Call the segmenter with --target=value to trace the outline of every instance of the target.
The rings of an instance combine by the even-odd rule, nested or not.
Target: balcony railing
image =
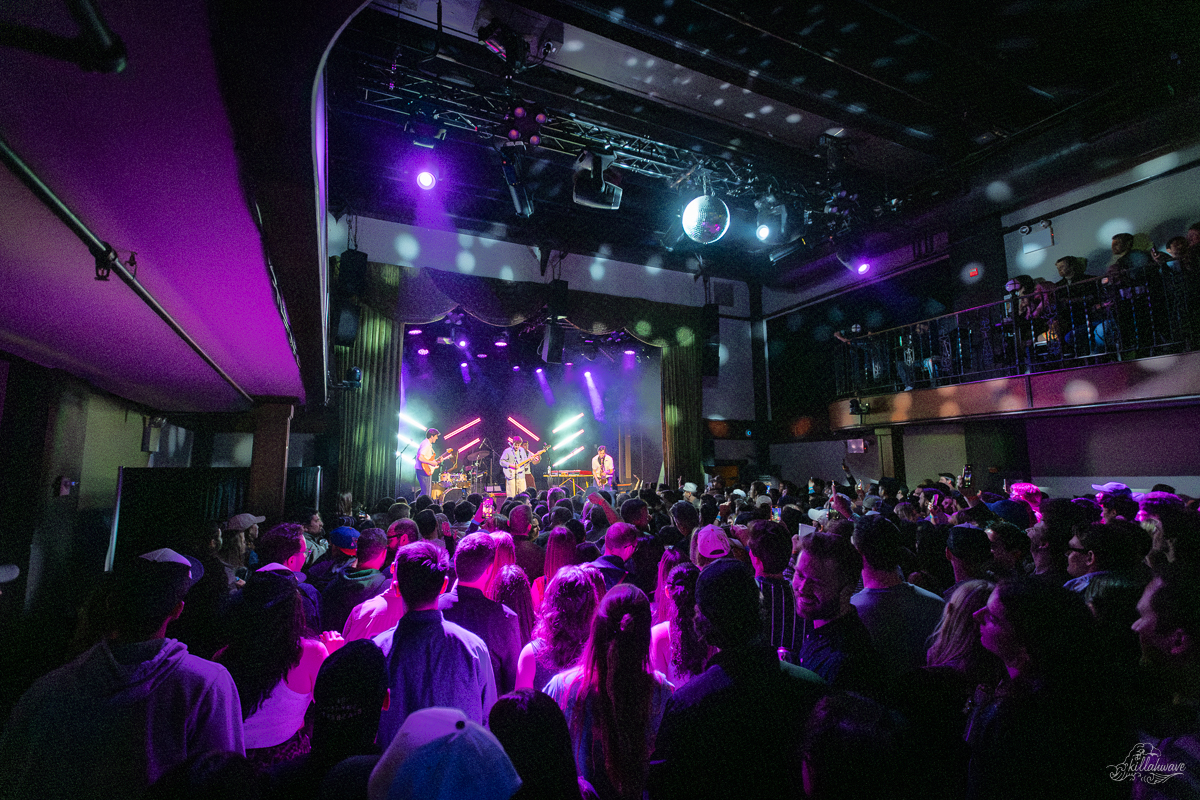
[[[1041,283],[1023,291],[1010,281],[1010,293],[1001,301],[878,332],[838,334],[844,341],[836,359],[836,390],[839,398],[904,391],[1187,351],[1200,344],[1200,321],[1193,321],[1193,309],[1200,310],[1200,276],[1183,273],[1174,268],[1178,262],[1160,265],[1152,263],[1139,269],[1111,270],[1104,276],[1060,285]]]

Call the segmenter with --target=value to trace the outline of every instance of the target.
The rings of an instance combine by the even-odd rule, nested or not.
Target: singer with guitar
[[[434,428],[429,428],[426,433],[426,437],[418,448],[416,474],[419,486],[419,494],[431,495],[431,475],[441,462],[453,454],[453,448],[449,449],[440,456],[434,456],[433,445],[440,437],[440,431]]]
[[[522,492],[526,491],[526,466],[549,450],[549,446],[535,454],[530,454],[522,445],[518,438],[510,437],[508,441],[509,447],[501,454],[500,463],[504,474],[506,486],[506,495],[511,498]]]

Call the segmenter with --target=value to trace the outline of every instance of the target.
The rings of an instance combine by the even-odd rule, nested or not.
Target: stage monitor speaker
[[[713,302],[702,306],[702,321],[701,340],[702,352],[701,356],[702,364],[701,377],[719,377],[720,359],[720,329],[719,306]]]
[[[356,340],[359,326],[360,308],[356,303],[346,301],[336,302],[333,308],[333,342],[335,346],[342,346],[349,347],[353,346]]]
[[[563,360],[563,352],[565,335],[563,329],[558,325],[551,322],[545,326],[542,343],[539,351],[542,361],[546,363],[561,364]]]
[[[367,253],[351,249],[343,252],[339,258],[338,281],[338,291],[345,295],[352,296],[358,296],[362,294],[365,286],[367,271]]]

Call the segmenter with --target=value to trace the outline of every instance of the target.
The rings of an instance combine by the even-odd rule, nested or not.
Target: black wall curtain
[[[397,443],[402,335],[390,314],[384,315],[365,303],[361,308],[358,334],[353,347],[335,347],[335,375],[342,376],[348,368],[357,366],[362,370],[362,387],[358,390],[342,390],[338,392],[340,433],[337,492],[351,491],[355,499],[369,506],[381,498],[394,496],[397,477]]]
[[[339,375],[349,366],[361,366],[365,379],[359,401],[343,398],[343,408],[356,414],[352,423],[343,412],[339,486],[368,502],[391,493],[395,485],[395,419],[398,412],[402,325],[434,323],[456,307],[482,321],[503,327],[522,324],[538,315],[547,304],[549,293],[547,284],[523,283],[430,269],[413,268],[372,262],[368,266],[359,337],[350,353],[356,357],[370,327],[381,342],[386,321],[395,329],[387,331],[389,359],[394,358],[394,379],[389,383],[373,380],[368,387],[367,353],[359,361],[338,359]],[[623,330],[638,340],[662,349],[662,385],[663,449],[667,481],[673,485],[678,477],[702,483],[701,428],[702,401],[700,332],[703,324],[701,308],[572,290],[568,291],[567,322],[585,332],[601,335]],[[349,469],[364,470],[364,479],[375,467],[360,468],[349,463],[366,443],[388,456],[389,481],[351,479]],[[368,403],[386,424],[388,437],[373,438],[365,430]],[[374,397],[378,392],[390,392],[390,398]]]

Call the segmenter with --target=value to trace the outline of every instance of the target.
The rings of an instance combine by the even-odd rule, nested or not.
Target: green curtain
[[[393,318],[363,304],[361,308],[358,334],[353,347],[334,347],[335,375],[344,375],[347,368],[354,366],[362,368],[363,378],[362,389],[338,392],[340,432],[337,491],[351,491],[355,499],[369,504],[395,493],[397,461],[396,456],[402,338]]]
[[[368,501],[391,494],[395,479],[395,419],[398,412],[402,325],[434,323],[455,308],[492,325],[507,327],[524,323],[542,313],[549,297],[547,284],[523,283],[437,270],[369,262],[365,288],[360,298],[364,309],[357,342],[348,352],[360,361],[338,361],[340,370],[356,364],[364,369],[364,385],[358,399],[345,398],[340,455],[341,487]],[[673,484],[679,478],[702,482],[701,427],[702,402],[701,353],[702,309],[694,307],[573,290],[568,291],[567,322],[579,329],[599,336],[622,330],[662,351],[662,383],[663,449],[667,482]],[[387,382],[381,383],[375,375],[368,390],[368,364],[373,354],[360,352],[366,340],[383,339],[383,327],[395,328],[387,330]],[[366,416],[378,412],[386,430],[375,435]],[[371,447],[366,466],[353,463],[363,443]],[[388,406],[378,392],[390,393]]]
[[[661,363],[663,442],[665,481],[673,487],[679,477],[703,485],[701,420],[702,414],[702,344],[694,339],[686,344],[669,345],[662,348]]]

